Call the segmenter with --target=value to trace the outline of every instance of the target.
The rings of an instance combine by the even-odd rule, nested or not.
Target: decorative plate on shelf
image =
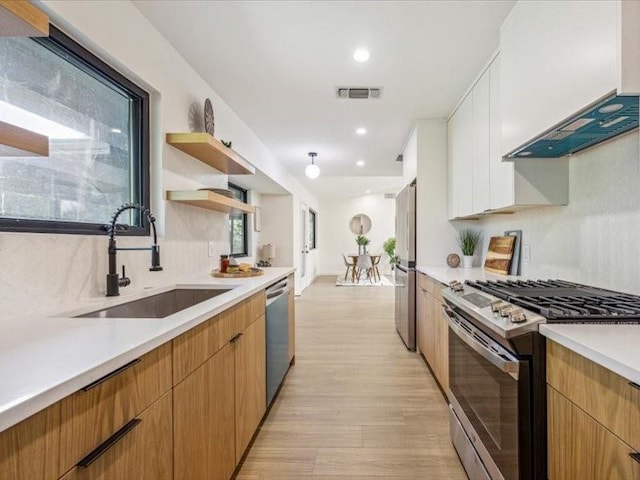
[[[214,120],[214,114],[212,104],[209,98],[206,98],[204,106],[204,117],[205,131],[213,136],[214,134],[215,121]]]

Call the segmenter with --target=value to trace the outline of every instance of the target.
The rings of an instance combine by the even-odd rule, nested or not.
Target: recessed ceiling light
[[[122,133],[121,129],[117,128],[113,128],[112,127],[111,132],[116,133]]]
[[[370,190],[366,190],[366,194],[370,194],[372,192]]]
[[[356,129],[356,134],[361,135],[365,135],[367,132],[366,128],[361,127]]]
[[[361,63],[364,62],[369,61],[367,60],[371,57],[368,50],[363,48],[359,48],[354,51],[353,57],[356,61]]]
[[[356,165],[360,167],[361,167],[365,165],[365,162],[362,160],[360,160],[356,162]]]

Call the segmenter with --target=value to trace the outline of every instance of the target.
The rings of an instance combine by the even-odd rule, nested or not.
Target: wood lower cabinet
[[[448,326],[447,321],[442,312],[442,298],[440,292],[441,284],[427,275],[419,274],[418,279],[417,304],[417,341],[418,349],[425,358],[435,377],[444,391],[448,392],[449,383],[448,374]]]
[[[135,418],[135,425],[129,430],[91,463],[86,466],[77,466],[62,478],[62,480],[148,480],[171,479],[173,475],[172,432],[172,397],[169,391]]]
[[[627,380],[607,369],[553,341],[547,340],[548,453],[548,480],[640,480],[640,390]]]
[[[61,416],[60,439],[60,461],[59,474],[66,472],[93,449],[134,418],[164,393],[171,389],[171,345],[167,343],[153,350],[145,355],[60,401]]]
[[[235,352],[233,343],[226,346],[194,371],[183,381],[174,387],[174,463],[175,480],[226,480],[230,478],[236,466],[235,444]]]
[[[174,386],[174,396],[175,480],[229,480],[257,429],[266,411],[266,341],[264,302],[261,316],[252,322],[246,319],[259,312],[256,307],[242,308],[222,319],[228,322],[218,330],[232,336],[222,344],[222,348],[180,382]],[[249,324],[239,333],[233,325]],[[243,323],[237,312],[248,315]],[[185,371],[179,365],[177,371]]]
[[[0,433],[0,479],[15,479],[44,480],[58,477],[59,446],[60,404],[56,403],[50,407],[24,420],[18,424]]]
[[[266,411],[266,361],[265,314],[244,331],[243,335],[234,343],[235,353],[235,426],[236,464],[240,460],[259,425]]]
[[[630,456],[635,451],[611,432],[553,388],[548,387],[548,480],[640,480],[640,463]]]

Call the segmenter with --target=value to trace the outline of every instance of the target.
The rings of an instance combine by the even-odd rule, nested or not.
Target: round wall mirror
[[[352,233],[356,235],[364,235],[368,233],[371,229],[372,223],[370,217],[364,214],[356,214],[350,221],[349,226]]]

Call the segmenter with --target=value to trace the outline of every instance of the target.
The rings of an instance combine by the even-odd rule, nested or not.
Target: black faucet
[[[131,282],[130,278],[126,277],[124,264],[122,267],[122,277],[120,277],[117,271],[117,259],[116,255],[118,250],[134,250],[151,251],[151,264],[150,271],[161,271],[159,246],[157,243],[157,237],[155,223],[155,218],[147,208],[138,204],[133,204],[129,203],[121,206],[114,214],[110,224],[106,227],[108,231],[109,235],[108,256],[109,254],[109,272],[107,275],[107,291],[106,296],[119,296],[119,288],[128,286]],[[150,247],[117,248],[115,239],[116,231],[116,221],[120,214],[129,209],[138,209],[146,218],[153,231],[153,245]]]

